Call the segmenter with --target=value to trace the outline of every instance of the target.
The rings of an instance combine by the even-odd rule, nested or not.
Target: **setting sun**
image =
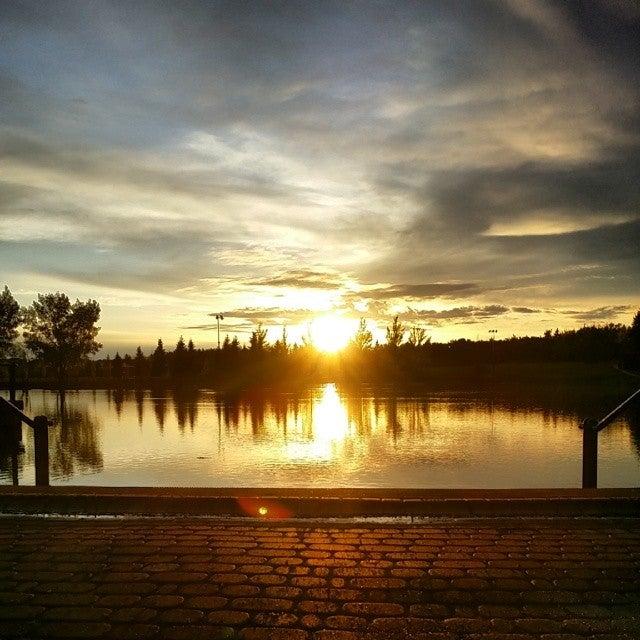
[[[346,347],[351,337],[355,330],[355,324],[353,320],[336,315],[327,315],[316,318],[311,325],[311,336],[313,344],[318,350],[329,353],[334,353]]]

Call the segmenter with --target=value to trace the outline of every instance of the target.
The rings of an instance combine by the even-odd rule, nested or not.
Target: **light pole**
[[[495,372],[495,338],[497,333],[497,329],[491,329],[489,330],[491,346],[491,352],[492,368]]]
[[[217,323],[217,332],[218,350],[220,350],[220,321],[224,319],[224,318],[223,314],[217,313],[215,316]]]

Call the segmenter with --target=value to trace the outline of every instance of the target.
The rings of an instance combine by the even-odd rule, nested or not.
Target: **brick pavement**
[[[335,523],[277,523],[184,519],[70,520],[1,518],[0,523],[0,638],[133,638],[273,640],[366,640],[381,639],[464,640],[595,640],[640,638],[640,530],[635,520],[465,520],[401,525],[339,525]]]

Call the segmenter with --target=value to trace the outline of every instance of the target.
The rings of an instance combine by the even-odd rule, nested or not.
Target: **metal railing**
[[[598,450],[598,434],[608,426],[627,408],[636,400],[640,399],[640,388],[620,404],[599,421],[593,418],[589,418],[585,419],[580,427],[583,433],[582,488],[597,488]]]
[[[46,416],[42,415],[31,418],[22,411],[22,402],[17,400],[10,401],[0,396],[0,421],[6,423],[8,429],[14,428],[15,436],[18,445],[21,439],[21,424],[24,423],[33,428],[34,442],[35,470],[35,486],[49,486],[49,444],[48,429],[52,423]]]

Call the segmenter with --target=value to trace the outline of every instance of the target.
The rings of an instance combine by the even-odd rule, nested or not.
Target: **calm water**
[[[367,391],[346,393],[330,383],[301,394],[250,395],[227,397],[206,390],[184,396],[163,392],[135,392],[84,391],[69,393],[63,415],[58,411],[56,394],[34,390],[25,397],[26,410],[31,416],[43,413],[58,419],[50,434],[51,484],[135,486],[391,487],[579,487],[581,470],[581,433],[577,425],[585,415],[602,415],[604,409],[616,404],[617,397],[595,399],[588,392],[569,400],[546,400],[524,403],[513,398],[453,392],[403,396]],[[640,486],[640,412],[635,412],[612,425],[600,437],[600,486]],[[32,429],[23,427],[24,452],[18,459],[20,484],[34,484]],[[11,459],[6,450],[0,450],[0,483],[11,483]]]

